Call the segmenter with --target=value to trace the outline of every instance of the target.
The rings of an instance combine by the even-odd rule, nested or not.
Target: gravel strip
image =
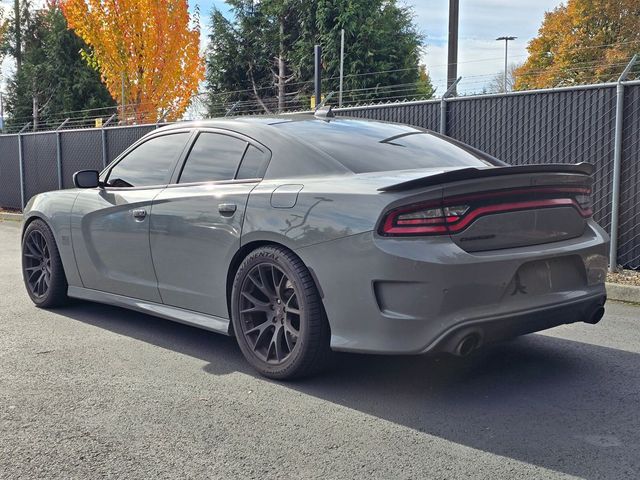
[[[615,283],[619,284],[636,286],[640,286],[640,271],[632,270],[622,270],[616,273],[608,273],[607,278],[607,282]]]

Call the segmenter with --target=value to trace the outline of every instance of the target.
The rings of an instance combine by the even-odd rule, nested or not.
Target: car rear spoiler
[[[387,186],[377,189],[384,192],[401,191],[466,180],[500,176],[545,173],[561,173],[580,174],[590,176],[594,169],[592,164],[582,162],[577,164],[555,164],[533,165],[498,167],[491,167],[480,169],[472,167],[453,170],[429,176],[422,177]]]

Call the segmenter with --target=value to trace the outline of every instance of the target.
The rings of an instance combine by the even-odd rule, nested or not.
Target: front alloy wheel
[[[37,298],[43,298],[48,292],[51,281],[51,256],[47,242],[42,232],[38,230],[33,230],[26,237],[24,242],[25,250],[23,254],[24,260],[24,264],[25,280],[30,293]]]
[[[62,263],[53,234],[45,222],[37,218],[29,224],[24,233],[22,243],[22,267],[25,286],[30,297],[36,306],[46,308],[60,306],[67,302],[67,282]]]

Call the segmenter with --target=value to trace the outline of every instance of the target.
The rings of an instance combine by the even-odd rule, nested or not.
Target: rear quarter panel
[[[282,180],[266,180],[254,189],[250,195],[242,232],[242,245],[258,240],[278,242],[293,250],[307,246],[373,230],[384,207],[393,199],[393,195],[379,193],[364,181],[354,179],[350,176],[338,176],[331,178],[301,178]],[[287,204],[277,197],[284,186],[297,186],[300,190],[288,207],[276,206]],[[294,192],[297,188],[285,189]]]

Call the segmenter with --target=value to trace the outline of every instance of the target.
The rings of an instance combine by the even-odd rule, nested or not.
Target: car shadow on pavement
[[[463,359],[451,357],[397,357],[337,354],[333,370],[324,375],[296,382],[275,382],[285,387],[459,444],[560,472],[587,478],[640,478],[640,354],[542,335],[530,335],[505,343],[487,347]],[[205,372],[216,375],[240,372],[257,377],[245,361],[232,338],[114,307],[80,302],[57,313],[85,323],[206,361]]]

